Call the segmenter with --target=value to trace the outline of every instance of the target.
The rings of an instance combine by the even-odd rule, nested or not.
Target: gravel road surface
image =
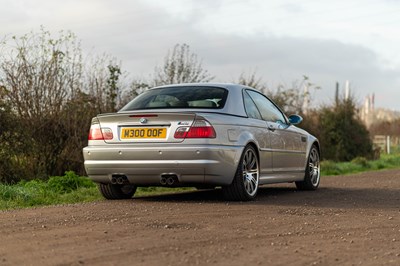
[[[200,191],[139,198],[121,201],[103,201],[91,203],[7,211],[0,212],[0,265],[400,265],[400,170],[387,170],[346,176],[322,177],[320,189],[316,191],[296,191],[294,184],[287,184],[261,187],[256,200],[251,202],[225,202],[217,190]]]

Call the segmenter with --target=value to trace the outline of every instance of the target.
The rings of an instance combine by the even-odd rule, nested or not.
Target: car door
[[[261,175],[268,174],[272,173],[272,154],[270,133],[267,122],[263,119],[259,111],[254,102],[251,98],[246,91],[243,91],[243,98],[244,102],[245,110],[250,121],[249,125],[251,125],[250,129],[259,146],[260,164],[260,171]]]
[[[304,171],[304,160],[306,152],[306,144],[304,140],[304,136],[298,132],[297,128],[291,125],[288,121],[286,117],[274,103],[262,94],[252,90],[247,90],[251,98],[252,98],[261,114],[262,118],[267,122],[267,127],[268,127],[272,153],[272,164],[273,172],[278,174],[281,173]]]

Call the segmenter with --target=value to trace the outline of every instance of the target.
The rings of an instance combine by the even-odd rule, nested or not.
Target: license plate
[[[166,128],[145,128],[142,127],[138,128],[122,128],[121,133],[121,139],[159,139],[166,138],[166,134],[167,132]]]

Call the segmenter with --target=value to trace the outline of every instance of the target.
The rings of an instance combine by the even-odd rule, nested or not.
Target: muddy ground
[[[121,201],[103,201],[91,203],[8,211],[0,212],[0,265],[400,265],[400,170],[389,170],[348,176],[322,177],[320,190],[309,192],[296,191],[294,184],[287,184],[262,187],[256,201],[239,203],[225,202],[218,191],[200,191],[178,194],[137,198]]]

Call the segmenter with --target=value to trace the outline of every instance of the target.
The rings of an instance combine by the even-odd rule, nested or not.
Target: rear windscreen
[[[121,109],[120,111],[125,111],[147,109],[159,109],[182,108],[197,108],[218,109],[222,108],[225,104],[228,92],[226,89],[217,87],[187,86],[181,86],[177,87],[168,87],[148,90],[138,96]]]

